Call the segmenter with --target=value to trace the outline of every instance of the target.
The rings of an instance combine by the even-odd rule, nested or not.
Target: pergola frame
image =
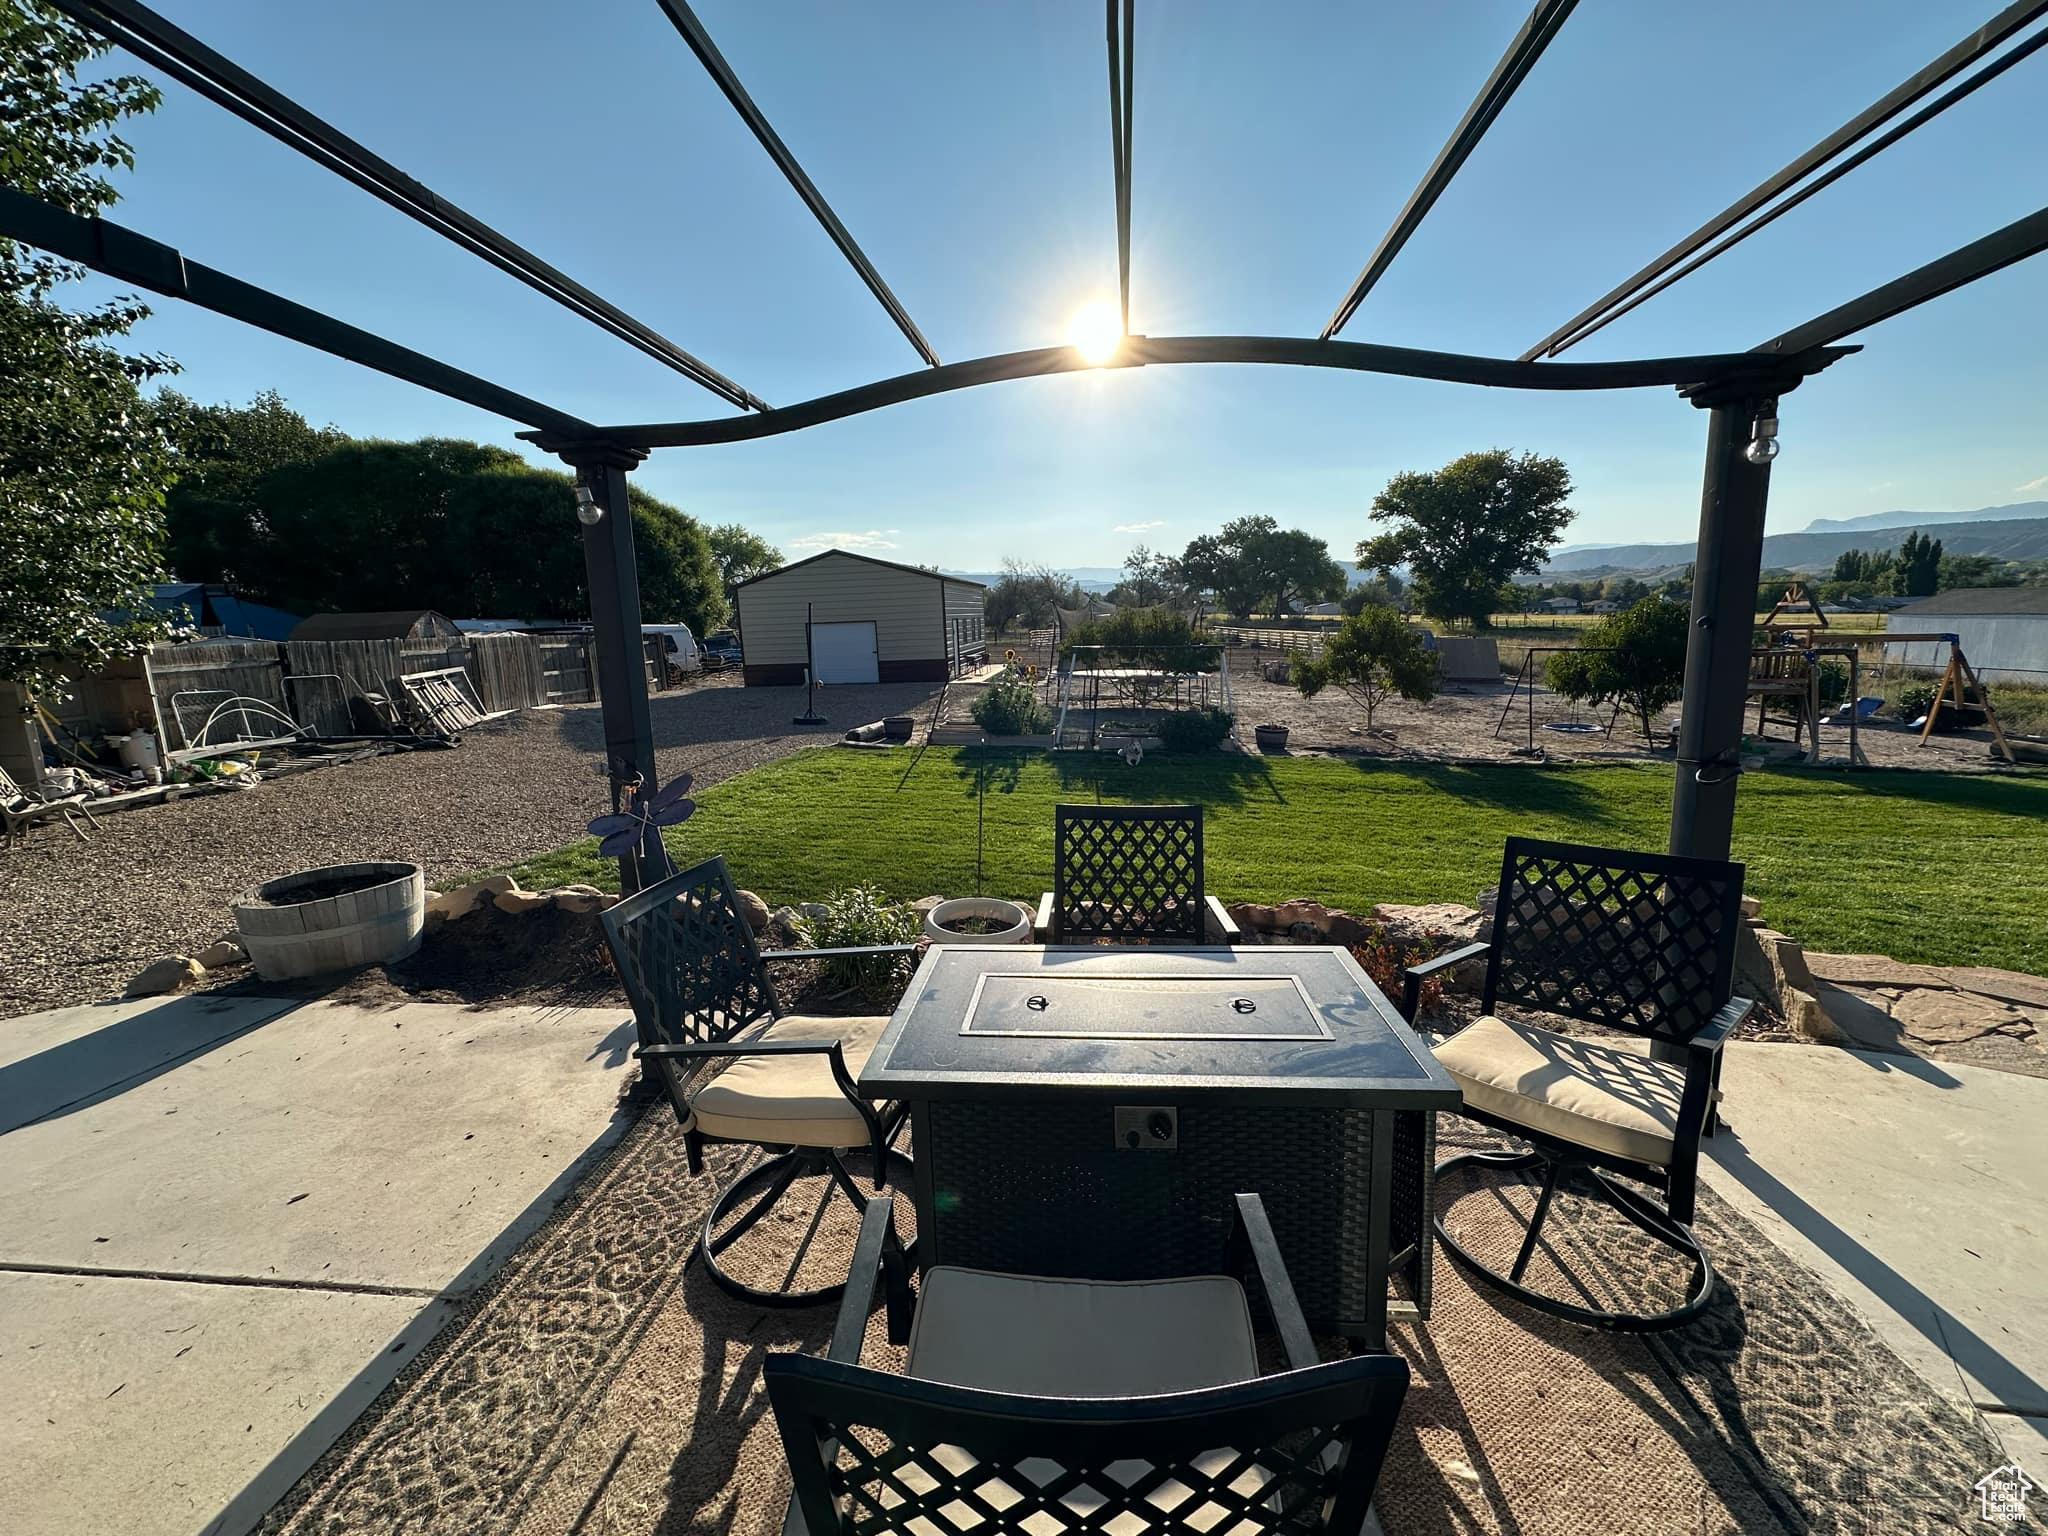
[[[1779,397],[1857,348],[1835,345],[1853,333],[2048,248],[2048,209],[2021,219],[1745,352],[1584,364],[1543,362],[1705,263],[2047,43],[2046,27],[1931,104],[1825,171],[1828,162],[2048,14],[2048,0],[2014,3],[1516,360],[1335,341],[1565,23],[1576,0],[1540,0],[1318,337],[1126,337],[1109,367],[1229,362],[1324,367],[1515,389],[1586,390],[1670,387],[1710,414],[1669,846],[1674,854],[1725,859],[1730,846],[1754,607]],[[651,717],[640,653],[641,617],[626,476],[653,449],[765,438],[950,390],[1093,367],[1071,347],[1049,347],[945,365],[763,114],[684,0],[655,0],[786,178],[925,363],[926,369],[777,409],[418,182],[135,0],[50,0],[73,19],[750,414],[702,421],[598,426],[214,269],[109,220],[79,215],[0,186],[0,233],[148,290],[186,301],[509,418],[533,429],[520,434],[571,465],[601,516],[583,527],[600,697],[615,806],[625,785],[657,783]],[[1129,331],[1134,0],[1105,0],[1120,308]],[[656,832],[643,851],[655,871],[665,867]],[[641,865],[621,860],[628,883]]]

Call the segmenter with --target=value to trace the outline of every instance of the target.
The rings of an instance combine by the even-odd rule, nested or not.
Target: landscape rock
[[[786,905],[778,907],[772,912],[764,936],[770,948],[799,948],[805,939],[798,929],[803,920],[798,912],[792,907]]]
[[[927,895],[909,903],[907,908],[921,917],[929,914],[936,906],[946,899],[938,895]]]
[[[203,983],[206,970],[191,958],[173,955],[162,957],[150,963],[129,982],[125,995],[131,997],[154,996],[182,991]]]
[[[426,904],[426,912],[430,920],[437,914],[444,920],[454,919],[469,915],[487,894],[495,898],[519,890],[514,877],[499,873],[430,896]]]
[[[1856,1043],[1837,1024],[1823,1003],[1813,993],[1794,987],[1787,987],[1775,1009],[1793,1033],[1816,1044],[1841,1045]]]
[[[202,949],[191,959],[205,970],[217,970],[248,962],[248,956],[243,946],[235,939],[223,939]]]
[[[1298,924],[1306,923],[1320,929],[1326,910],[1321,904],[1307,899],[1294,899],[1279,905],[1274,909],[1273,922],[1277,929],[1291,930]]]
[[[1474,906],[1489,927],[1495,914],[1498,900],[1498,884],[1482,889],[1475,899]]]
[[[799,904],[798,911],[804,919],[815,922],[827,919],[830,915],[830,908],[823,902],[806,902]]]
[[[523,890],[516,887],[510,890],[492,893],[489,898],[499,913],[516,914],[531,911],[550,904],[549,894]]]
[[[1740,916],[1747,921],[1760,918],[1761,903],[1759,898],[1745,894],[1740,899]]]
[[[620,898],[587,884],[574,884],[554,889],[544,894],[563,910],[574,913],[594,913],[604,911],[617,904]]]
[[[1227,906],[1226,910],[1239,927],[1249,932],[1267,932],[1276,931],[1275,908],[1271,905],[1255,903],[1239,903]]]
[[[1771,929],[1745,925],[1738,931],[1735,974],[1735,989],[1743,995],[1755,997],[1782,1013],[1787,1011],[1786,999],[1795,991],[1812,996],[1816,984],[1800,942]]]
[[[735,893],[739,909],[752,932],[757,935],[765,930],[769,921],[770,911],[764,900],[751,891],[739,888]]]
[[[2048,979],[1997,968],[1972,966],[1968,967],[1924,967],[1955,987],[1966,991],[2035,1009],[2048,1008]]]
[[[1947,988],[1950,984],[1937,969],[1901,962],[1878,954],[1857,954],[1837,955],[1808,952],[1805,957],[1809,970],[1815,978],[1841,986],[1863,987],[1876,986],[1931,987]]]
[[[1913,989],[1890,1006],[1891,1016],[1912,1040],[1929,1044],[1956,1044],[1999,1033],[2025,1038],[2034,1032],[2024,1016],[2006,1005],[1970,994],[1946,989]]]

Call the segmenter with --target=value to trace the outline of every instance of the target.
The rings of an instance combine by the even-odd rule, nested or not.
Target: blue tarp
[[[283,642],[301,621],[300,616],[241,598],[223,586],[197,583],[160,584],[152,589],[151,606],[197,629],[215,630],[230,638],[246,638]]]

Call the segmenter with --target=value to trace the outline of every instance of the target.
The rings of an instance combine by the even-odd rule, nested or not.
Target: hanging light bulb
[[[590,486],[579,478],[574,487],[576,516],[581,524],[587,527],[593,527],[603,520],[604,508],[598,502]]]
[[[1766,402],[1753,424],[1752,439],[1744,450],[1747,461],[1756,465],[1768,464],[1778,456],[1780,446],[1777,435],[1779,428],[1775,399]]]

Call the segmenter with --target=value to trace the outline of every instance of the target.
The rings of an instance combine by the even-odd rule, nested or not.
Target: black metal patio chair
[[[1107,939],[1123,943],[1206,945],[1239,943],[1242,934],[1220,901],[1204,892],[1201,805],[1140,806],[1061,804],[1056,806],[1054,890],[1041,896],[1033,933],[1039,943],[1083,943]]]
[[[885,1189],[891,1170],[905,1183],[911,1160],[890,1146],[904,1119],[905,1106],[872,1104],[859,1093],[855,1080],[887,1023],[887,1017],[786,1014],[767,971],[768,961],[915,952],[915,943],[804,951],[761,951],[743,914],[723,858],[716,857],[641,891],[603,914],[606,937],[637,1019],[643,1070],[657,1074],[684,1129],[688,1167],[701,1173],[706,1142],[750,1143],[773,1153],[737,1177],[715,1197],[703,1223],[701,1250],[709,1274],[727,1293],[765,1305],[794,1306],[830,1300],[842,1284],[796,1288],[797,1275],[835,1192],[861,1210],[866,1200],[841,1154],[865,1148],[875,1190]],[[730,1275],[720,1256],[771,1212],[801,1177],[826,1176],[805,1236],[779,1286],[769,1289]]]
[[[978,1531],[1055,1536],[1249,1536],[1252,1532],[1344,1536],[1377,1531],[1369,1507],[1410,1375],[1402,1359],[1381,1353],[1321,1364],[1257,1195],[1239,1194],[1232,1248],[1269,1311],[1287,1369],[1262,1378],[1246,1290],[1230,1275],[1138,1282],[1083,1282],[937,1267],[927,1271],[913,1314],[887,1200],[869,1203],[828,1354],[770,1353],[763,1374],[794,1479],[786,1536],[969,1536]],[[904,1376],[861,1367],[860,1348],[878,1284],[887,1288],[892,1341],[909,1343]]]
[[[1715,1283],[1711,1263],[1693,1232],[1700,1142],[1713,1126],[1722,1048],[1755,1005],[1731,996],[1744,867],[1737,864],[1512,838],[1506,844],[1491,938],[1407,969],[1402,1011],[1413,1021],[1425,977],[1483,954],[1488,959],[1480,1017],[1435,1048],[1438,1059],[1464,1090],[1466,1117],[1509,1133],[1530,1150],[1466,1153],[1439,1164],[1438,1175],[1467,1164],[1509,1170],[1543,1165],[1543,1181],[1516,1258],[1503,1276],[1450,1236],[1439,1213],[1434,1230],[1453,1259],[1482,1282],[1552,1315],[1615,1331],[1653,1331],[1683,1324],[1706,1307]],[[1692,1261],[1683,1301],[1666,1311],[1629,1314],[1565,1301],[1523,1285],[1562,1173],[1587,1172],[1592,1191],[1650,1236]],[[1502,1004],[1598,1023],[1648,1040],[1647,1054],[1501,1019]],[[1663,1204],[1615,1176],[1637,1180],[1662,1193]]]

